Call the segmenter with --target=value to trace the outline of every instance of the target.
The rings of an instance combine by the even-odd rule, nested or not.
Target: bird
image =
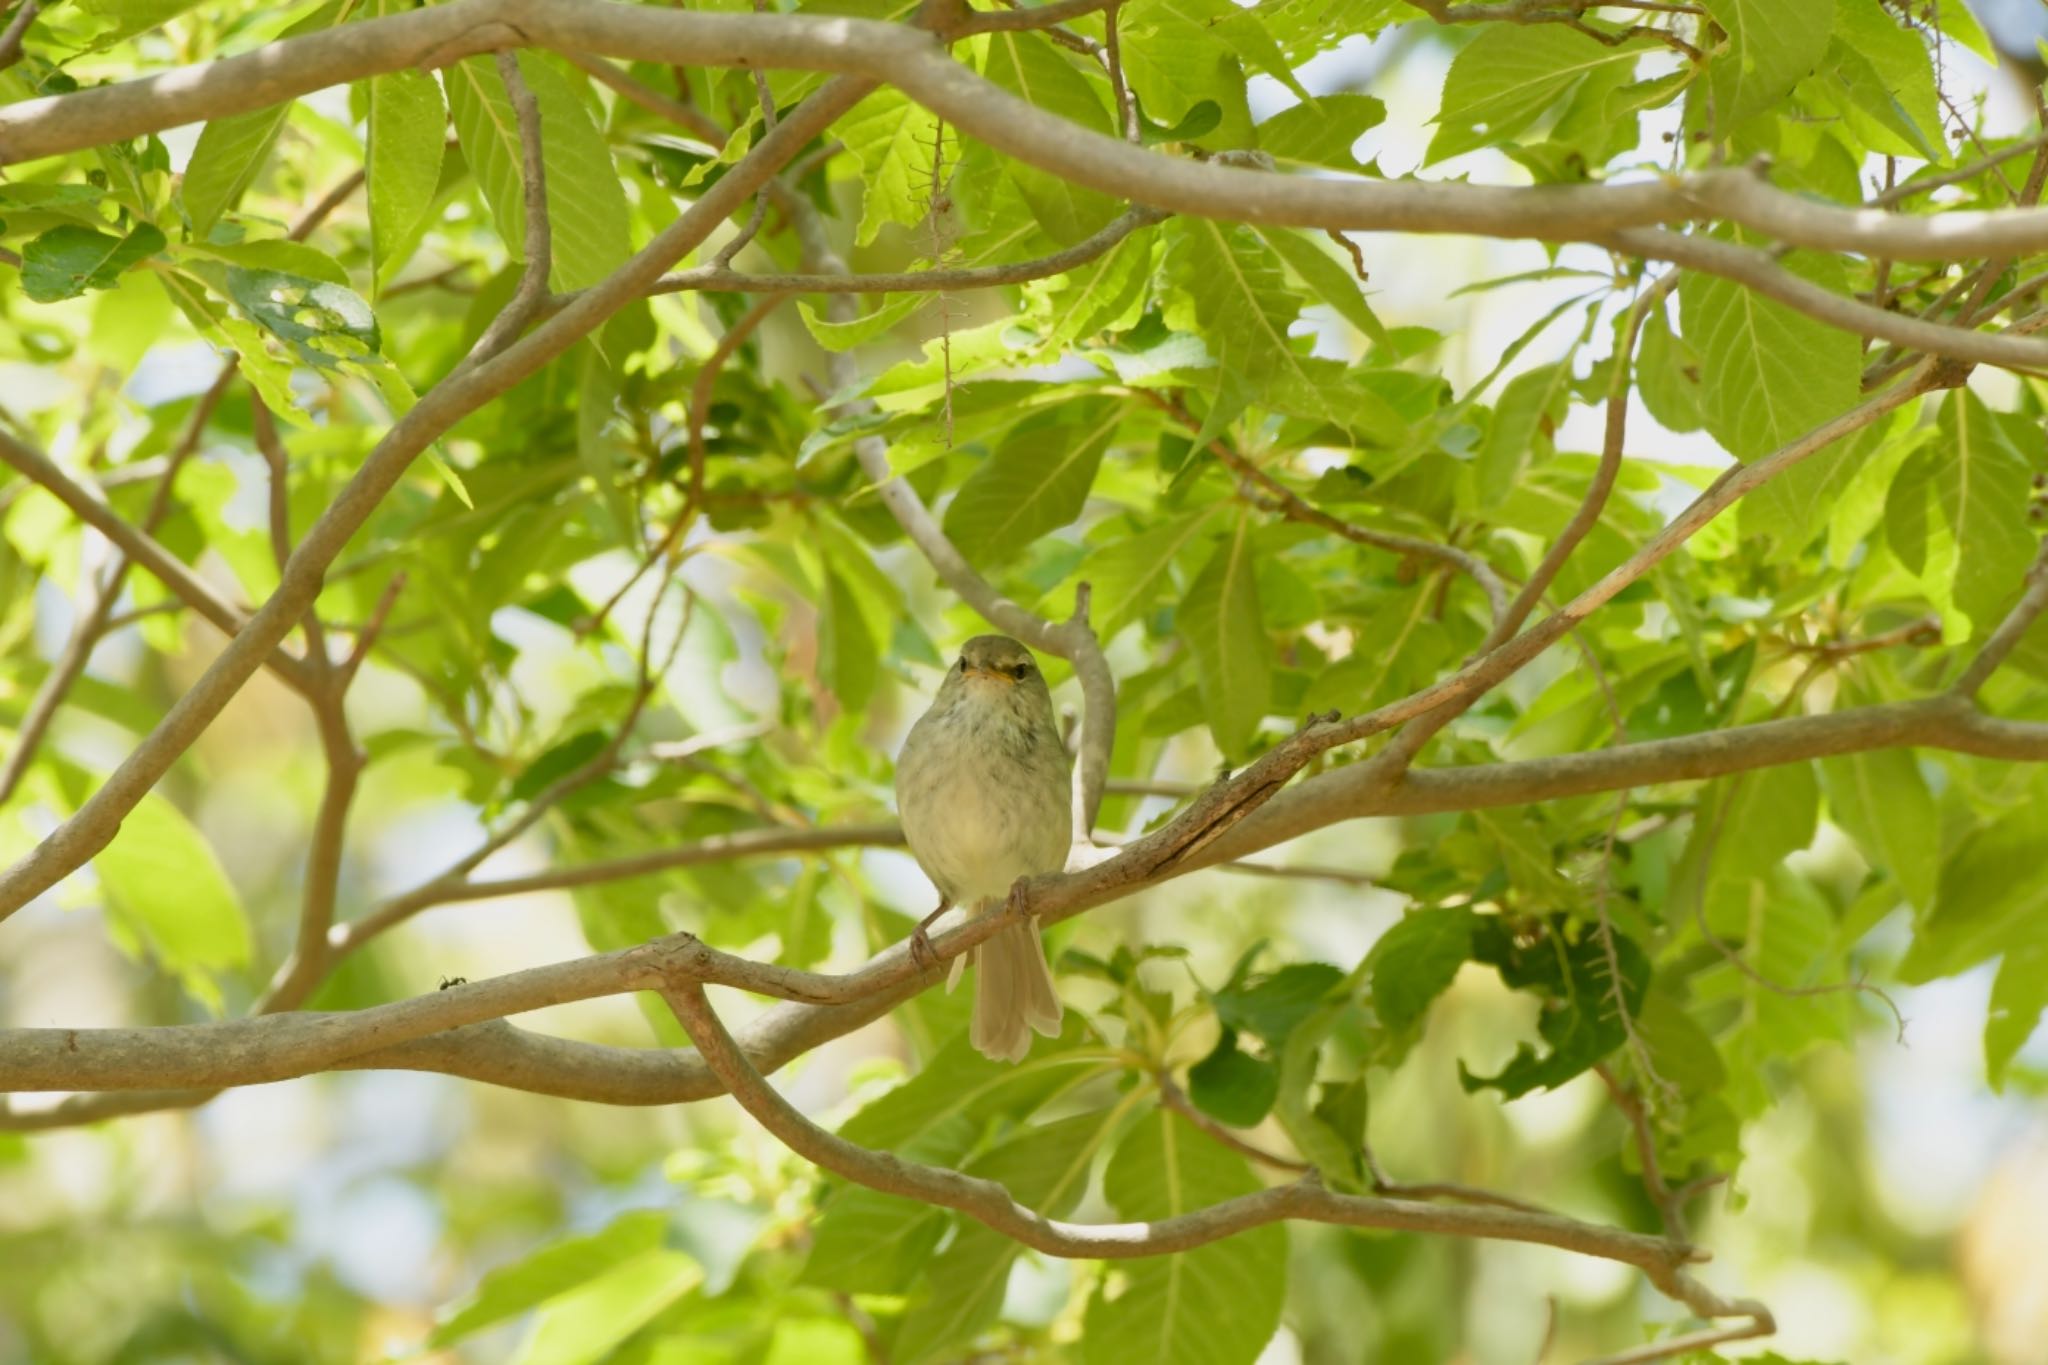
[[[981,635],[966,641],[929,707],[908,733],[898,759],[895,783],[898,811],[910,850],[939,893],[940,906],[918,926],[912,937],[912,957],[932,955],[925,929],[954,904],[977,916],[1003,911],[1018,879],[1063,871],[1071,844],[1070,769],[1046,681],[1028,648],[1004,635]],[[1021,917],[953,962],[947,989],[955,987],[970,956],[979,968],[969,1039],[977,1051],[994,1060],[1017,1061],[1028,1052],[1033,1029],[1049,1037],[1059,1034],[1062,1010],[1037,926]]]

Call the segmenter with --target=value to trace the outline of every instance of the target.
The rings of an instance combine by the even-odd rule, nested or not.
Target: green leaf
[[[1551,439],[1569,407],[1571,368],[1567,361],[1536,367],[1517,376],[1506,384],[1494,406],[1493,417],[1486,437],[1475,454],[1472,469],[1480,511],[1496,508],[1512,492],[1526,466],[1535,463],[1537,451],[1554,447]]]
[[[844,351],[866,344],[894,327],[929,301],[928,296],[920,293],[907,293],[888,299],[873,311],[846,322],[834,322],[827,319],[807,300],[798,300],[799,312],[806,327],[817,342],[827,350]]]
[[[1671,431],[1683,433],[1699,430],[1703,424],[1702,361],[1696,349],[1671,328],[1666,307],[1661,304],[1650,311],[1643,324],[1641,341],[1634,374],[1636,391],[1653,418]]]
[[[288,102],[209,121],[202,131],[189,160],[181,184],[180,195],[195,238],[204,239],[223,213],[237,202],[260,171],[293,106]]]
[[[281,238],[225,244],[208,242],[189,244],[180,253],[213,258],[249,269],[270,271],[299,276],[346,288],[351,284],[348,273],[339,261],[325,252],[304,243]]]
[[[970,1339],[997,1319],[1013,1263],[1023,1249],[1016,1241],[977,1222],[966,1221],[949,1247],[927,1268],[892,1344],[890,1361],[919,1365]],[[1120,1112],[1114,1108],[1085,1113],[1024,1130],[967,1166],[967,1173],[1001,1183],[1022,1204],[1055,1219],[1070,1213],[1085,1191],[1094,1154],[1107,1137]]]
[[[1177,1365],[1252,1365],[1278,1326],[1286,1285],[1287,1236],[1280,1224],[1262,1226],[1179,1254],[1116,1262],[1110,1280],[1121,1282],[1121,1293],[1112,1298],[1101,1288],[1089,1301],[1076,1354],[1083,1365],[1124,1365],[1139,1361],[1173,1362]],[[1137,1124],[1120,1144],[1105,1173],[1104,1193],[1123,1219],[1155,1221],[1190,1212],[1259,1189],[1244,1159],[1208,1138],[1179,1116],[1159,1109]]]
[[[1327,94],[1281,111],[1255,127],[1259,147],[1280,162],[1362,173],[1367,169],[1352,153],[1362,134],[1384,121],[1386,111],[1383,101],[1367,94]]]
[[[894,88],[885,85],[864,98],[833,126],[837,135],[861,166],[864,191],[862,215],[855,239],[858,245],[870,245],[885,224],[910,226],[923,222],[930,207],[931,166],[939,125],[937,117]]]
[[[208,121],[194,147],[181,181],[180,195],[195,239],[206,239],[223,212],[233,207],[258,174],[294,106],[289,100],[271,106]],[[343,11],[339,6],[325,5],[281,31],[279,37],[288,38],[327,28]],[[161,20],[153,19],[142,27],[152,27]]]
[[[1915,984],[1958,973],[1999,954],[2038,943],[2043,922],[2048,922],[2048,862],[2040,853],[2048,844],[2048,809],[2036,801],[1999,820],[1975,829],[1957,848],[1942,869],[1933,910],[1916,924],[1913,942],[1899,968],[1900,979]]]
[[[1249,984],[1235,979],[1213,994],[1212,1001],[1218,1018],[1228,1028],[1256,1035],[1277,1047],[1299,1024],[1329,1003],[1333,991],[1346,979],[1343,972],[1328,963],[1291,963]]]
[[[1218,747],[1234,762],[1246,756],[1253,735],[1271,708],[1272,673],[1271,648],[1262,620],[1248,517],[1242,517],[1232,535],[1222,539],[1186,594],[1178,613],[1178,629],[1193,655],[1204,710]]]
[[[826,595],[819,628],[819,664],[821,674],[842,707],[855,712],[864,707],[873,694],[879,673],[879,651],[848,582],[838,572],[826,571]]]
[[[1850,835],[1870,865],[1888,871],[1914,906],[1924,912],[1932,907],[1940,865],[1940,822],[1937,807],[1910,749],[1881,749],[1823,759],[1821,765],[1832,819]]]
[[[379,278],[388,278],[403,263],[399,252],[414,239],[414,229],[431,204],[438,186],[445,149],[448,114],[439,84],[424,71],[405,69],[371,77],[369,84],[368,141],[366,169],[374,271]]]
[[[1874,153],[1922,158],[1937,163],[1944,160],[1938,122],[1931,142],[1867,54],[1839,36],[1831,41],[1825,61],[1817,74],[1803,89],[1803,93],[1824,108],[1831,105],[1844,117],[1856,137]]]
[[[946,510],[943,526],[949,538],[973,562],[984,565],[1005,563],[1026,553],[1038,538],[1075,521],[1080,515],[1102,459],[1123,419],[1123,406],[1113,399],[1092,397],[1037,414],[1020,424],[969,477]]]
[[[660,1247],[666,1218],[653,1210],[624,1214],[599,1233],[552,1243],[525,1257],[487,1272],[473,1293],[444,1309],[427,1342],[428,1349],[440,1349],[514,1316]]]
[[[1706,428],[1736,459],[1748,461],[1775,450],[1847,410],[1860,398],[1861,354],[1858,338],[1721,278],[1689,270],[1679,284],[1684,337],[1700,354],[1703,369],[1700,413]],[[1836,262],[1792,257],[1785,262],[1790,269],[1830,288],[1840,288],[1840,269]]]
[[[1835,0],[1701,0],[1707,12],[1729,35],[1728,47],[1714,56],[1709,65],[1707,90],[1712,102],[1717,135],[1783,100],[1797,83],[1817,66],[1826,52],[1834,20]]]
[[[1113,132],[1107,111],[1093,84],[1041,33],[1001,30],[989,35],[989,55],[984,76],[997,86],[1080,127],[1102,133]],[[1120,209],[1108,195],[1077,187],[1051,173],[1011,160],[1005,166],[1043,231],[1061,246],[1075,244],[1105,225]]]
[[[1473,929],[1479,917],[1464,909],[1425,910],[1410,912],[1376,941],[1371,953],[1371,1000],[1382,1025],[1395,1032],[1403,1032],[1421,1021],[1432,1002],[1448,988],[1462,965],[1471,957]]]
[[[1474,149],[1506,142],[1530,128],[1547,111],[1562,103],[1590,74],[1615,69],[1630,71],[1646,49],[1645,41],[1634,38],[1612,48],[1585,34],[1555,24],[1519,25],[1488,25],[1453,61],[1445,81],[1437,124],[1424,164],[1432,164]]]
[[[2033,942],[2007,950],[1992,989],[1984,1036],[1987,1077],[1994,1088],[2001,1088],[2011,1062],[2040,1024],[2044,1011],[2048,1011],[2048,934],[2043,934]]]
[[[167,243],[163,233],[152,225],[140,224],[122,239],[71,224],[52,228],[23,245],[20,273],[23,291],[34,302],[49,303],[78,296],[86,291],[116,288],[123,270],[164,249]]]
[[[1884,425],[1875,423],[1820,450],[1753,490],[1740,503],[1737,522],[1743,536],[1761,535],[1773,538],[1780,553],[1797,552],[1827,529],[1845,491],[1884,440]]]
[[[1384,344],[1388,338],[1385,328],[1369,306],[1349,261],[1341,261],[1311,235],[1293,229],[1260,227],[1257,233],[1325,303],[1377,344]]]
[[[1124,75],[1146,118],[1179,135],[1158,140],[1197,140],[1220,126],[1223,135],[1210,141],[1217,146],[1244,146],[1252,139],[1245,77],[1236,53],[1213,27],[1201,21],[1182,0],[1134,0],[1119,10]],[[1213,111],[1211,127],[1192,132],[1194,120],[1205,107]]]
[[[513,1365],[589,1365],[614,1358],[613,1350],[685,1295],[701,1286],[705,1277],[698,1261],[682,1252],[659,1247],[622,1262],[544,1304],[521,1350],[513,1359]]]
[[[1279,1089],[1279,1074],[1271,1062],[1248,1054],[1238,1047],[1236,1031],[1225,1027],[1211,1053],[1188,1070],[1189,1096],[1200,1109],[1225,1123],[1237,1127],[1250,1127],[1259,1123],[1271,1110]]]
[[[1171,569],[1181,553],[1201,536],[1223,505],[1214,503],[1148,531],[1111,540],[1092,553],[1077,572],[1077,578],[1092,584],[1092,619],[1096,630],[1106,642],[1127,622],[1160,606],[1171,591]]]
[[[365,302],[350,289],[323,281],[274,271],[233,266],[227,272],[228,294],[240,310],[252,321],[288,344],[305,363],[326,368],[348,360],[375,360],[382,340],[375,316]]]
[[[1473,959],[1496,967],[1507,986],[1542,996],[1545,1006],[1538,1020],[1538,1033],[1550,1049],[1541,1055],[1524,1042],[1504,1070],[1492,1077],[1477,1077],[1460,1063],[1460,1082],[1467,1093],[1490,1087],[1511,1100],[1538,1088],[1556,1088],[1591,1067],[1624,1043],[1627,1035],[1614,997],[1617,985],[1605,945],[1591,929],[1558,915],[1540,936],[1521,937],[1499,916],[1476,917],[1473,927]],[[1614,956],[1620,967],[1619,996],[1632,1015],[1640,1011],[1650,971],[1648,960],[1634,941],[1616,932],[1613,936]]]
[[[1954,539],[1957,555],[1953,598],[1981,633],[1988,633],[2013,596],[2037,550],[2038,537],[2026,518],[2033,469],[1989,408],[1968,387],[1951,390],[1937,417],[1938,441],[1932,478],[1935,501]]]
[[[94,857],[93,864],[111,908],[163,964],[198,989],[206,974],[245,965],[250,957],[250,936],[245,910],[205,837],[170,801],[150,793],[123,820],[115,840]]]
[[[1048,315],[1040,344],[1040,353],[1049,357],[1060,356],[1071,343],[1088,340],[1119,323],[1145,293],[1150,264],[1149,235],[1138,232],[1103,255],[1063,275],[1048,292]]]
[[[551,233],[551,287],[565,291],[589,287],[604,278],[630,255],[629,212],[621,181],[606,144],[576,88],[549,57],[531,51],[518,53],[519,70],[535,96],[541,116],[543,164]],[[523,156],[515,110],[490,56],[468,58],[443,69],[449,106],[465,155],[490,207],[500,237],[515,260],[526,259],[526,230],[523,191]]]

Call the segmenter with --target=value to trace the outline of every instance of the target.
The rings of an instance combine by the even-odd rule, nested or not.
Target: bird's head
[[[962,701],[1014,711],[1051,713],[1049,689],[1030,651],[1017,640],[1001,635],[982,635],[966,641],[943,686],[942,693],[952,693]]]

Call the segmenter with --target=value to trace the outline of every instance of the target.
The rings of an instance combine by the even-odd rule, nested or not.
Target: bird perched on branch
[[[911,729],[897,762],[896,787],[899,813],[910,849],[940,893],[940,906],[914,932],[912,954],[931,954],[926,928],[955,903],[977,916],[1002,912],[1018,878],[1063,871],[1071,841],[1069,768],[1047,684],[1026,646],[1006,636],[984,635],[968,640],[928,710]],[[1056,1037],[1062,1012],[1036,924],[1022,917],[953,962],[949,988],[956,984],[969,957],[976,959],[979,973],[969,1039],[980,1052],[994,1059],[1018,1061],[1030,1046],[1030,1029]]]

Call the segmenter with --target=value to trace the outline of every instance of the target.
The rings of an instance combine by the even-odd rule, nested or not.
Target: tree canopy
[[[0,1348],[38,1361],[460,1359],[688,1361],[1691,1359],[1799,1324],[1799,1308],[1731,1274],[1858,1242],[1864,1359],[1959,1361],[1997,1350],[1985,1290],[1823,1153],[1808,1169],[1806,1245],[1759,1260],[1743,1217],[1789,1124],[1832,1125],[1840,1153],[1870,1149],[1858,1058],[1895,1047],[1928,983],[1990,979],[1972,1026],[1989,1088],[2038,1095],[2048,986],[2047,209],[2038,86],[2011,74],[1961,1],[1083,0],[977,9],[964,0],[301,0],[17,0],[0,18],[0,913]],[[962,639],[993,628],[1035,649],[1070,723],[1076,853],[1017,897],[1049,935],[1068,1025],[1012,1067],[968,1048],[965,1001],[904,946],[928,903],[889,801],[894,751]],[[264,1176],[268,1105],[311,1104],[287,1180]],[[1912,1282],[1918,1335],[1899,1346],[1877,1301]],[[998,928],[990,918],[934,935],[949,959]]]

